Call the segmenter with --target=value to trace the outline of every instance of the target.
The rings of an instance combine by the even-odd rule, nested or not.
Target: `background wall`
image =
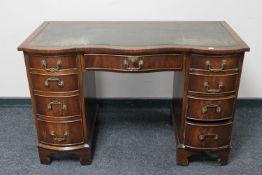
[[[1,61],[0,66],[0,97],[29,97],[29,92],[22,52],[17,52],[16,48],[42,21],[59,20],[85,21],[86,20],[223,20],[227,21],[248,44],[251,48],[251,52],[246,54],[240,88],[240,97],[251,98],[261,98],[262,96],[262,34],[262,10],[261,12],[262,1],[256,0],[211,0],[200,0],[202,1],[189,0],[86,0],[63,1],[49,0],[40,1],[30,0],[24,1],[18,0],[0,0],[0,57]],[[172,95],[173,78],[174,74],[170,72],[156,73],[152,73],[140,75],[134,74],[121,74],[105,72],[96,72],[96,78],[97,96],[105,98],[111,97],[148,98],[170,98]]]

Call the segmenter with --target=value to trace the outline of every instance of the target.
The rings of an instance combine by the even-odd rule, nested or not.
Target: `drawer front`
[[[230,145],[230,140],[231,134],[232,124],[230,121],[229,123],[221,124],[216,124],[218,125],[212,124],[207,125],[203,124],[202,125],[198,124],[188,123],[186,124],[186,128],[185,145],[187,146],[197,148],[208,148],[212,149],[213,148],[217,148],[225,146]]]
[[[45,70],[43,71],[50,72],[57,72],[61,70],[68,69],[77,69],[76,56],[75,54],[70,54],[68,55],[52,55],[54,56],[48,55],[34,55],[30,56],[30,67],[34,69]]]
[[[187,116],[188,120],[189,119],[204,121],[217,121],[221,120],[230,119],[233,117],[233,113],[235,104],[235,97],[219,98],[213,99],[190,97],[189,95],[188,99]]]
[[[80,111],[80,104],[79,96],[65,97],[48,97],[37,95],[35,95],[36,107],[36,113],[42,115],[56,117],[62,117],[79,115],[81,114]]]
[[[190,73],[189,78],[189,92],[195,93],[208,94],[219,94],[234,93],[236,89],[237,79],[238,74],[217,75],[207,75]]]
[[[85,68],[88,69],[106,70],[125,71],[143,71],[164,70],[182,70],[183,64],[183,58],[184,56],[180,54],[167,54],[155,55],[133,56],[122,55],[92,54],[86,54],[85,57]]]
[[[59,92],[70,91],[74,91],[79,89],[78,84],[78,76],[77,74],[65,75],[45,75],[35,74],[31,74],[31,75],[33,90],[51,92]]]
[[[37,120],[37,127],[39,139],[39,142],[46,144],[66,146],[66,145],[70,145],[79,144],[83,143],[83,133],[82,120],[71,121],[61,122],[54,122],[41,120]]]
[[[190,62],[190,70],[197,70],[213,72],[221,72],[233,70],[234,71],[238,71],[240,61],[241,57],[240,55],[221,56],[215,56],[197,55],[193,54],[191,57]]]

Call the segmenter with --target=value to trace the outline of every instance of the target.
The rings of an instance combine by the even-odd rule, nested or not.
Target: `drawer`
[[[34,55],[30,56],[30,68],[35,69],[43,70],[47,72],[57,72],[61,70],[68,69],[77,69],[76,56],[75,54],[70,54],[68,55]]]
[[[83,143],[83,131],[82,120],[70,121],[61,122],[57,122],[41,120],[37,120],[37,128],[39,140],[40,143],[62,146],[70,145],[79,144]]]
[[[189,96],[188,99],[187,114],[187,118],[190,119],[204,121],[216,121],[230,119],[233,117],[235,102],[235,98],[234,96],[223,98],[217,98],[213,99],[209,98],[201,98]]]
[[[86,54],[84,55],[85,59],[85,69],[104,70],[126,71],[143,71],[164,70],[182,70],[183,64],[183,57],[185,57],[181,54],[170,54],[148,55],[137,56],[119,55],[97,54]]]
[[[80,104],[79,95],[72,96],[66,97],[68,96],[58,97],[49,97],[45,96],[35,95],[36,107],[36,113],[41,115],[57,117],[62,117],[79,115],[81,114],[80,111]]]
[[[202,124],[186,123],[186,127],[185,144],[186,146],[194,148],[201,148],[199,149],[208,148],[212,149],[230,145],[230,140],[231,134],[232,124],[233,123],[229,122],[228,123],[218,124]]]
[[[233,93],[236,91],[238,74],[237,73],[233,74],[217,75],[208,75],[191,73],[189,75],[189,92],[193,93],[210,94],[220,94]]]
[[[191,56],[190,63],[190,70],[197,70],[213,72],[217,72],[234,71],[238,71],[240,60],[241,62],[241,55],[237,55],[221,56],[217,56],[199,55],[194,54]]]
[[[31,74],[32,84],[32,86],[33,90],[42,91],[53,92],[57,92],[74,91],[79,89],[78,80],[78,76],[77,74],[65,75],[49,75],[35,74]]]

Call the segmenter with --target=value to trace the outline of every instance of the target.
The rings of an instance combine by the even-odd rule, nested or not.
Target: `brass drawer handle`
[[[51,78],[46,79],[44,84],[45,84],[46,87],[50,86],[49,85],[49,81],[57,81],[57,85],[60,87],[63,87],[64,85],[64,81],[58,78],[54,77],[49,77]]]
[[[221,92],[222,89],[224,85],[223,82],[219,82],[218,87],[218,89],[210,89],[209,87],[209,83],[208,82],[204,82],[203,85],[205,89],[206,87],[207,92],[212,93],[216,93]]]
[[[59,58],[56,63],[56,68],[48,68],[47,61],[45,60],[41,60],[41,63],[45,70],[49,72],[54,72],[59,71],[60,68],[62,64],[62,62]]]
[[[66,105],[61,103],[60,101],[56,100],[53,101],[47,104],[47,108],[50,110],[52,109],[52,105],[60,105],[61,110],[66,110],[67,108],[67,106]]]
[[[216,112],[218,113],[221,112],[221,107],[219,105],[213,104],[209,104],[203,107],[202,108],[202,113],[206,113],[208,110],[208,108],[216,108]]]
[[[206,134],[203,134],[199,135],[199,139],[200,141],[204,141],[208,138],[211,138],[215,140],[218,140],[218,136],[219,138],[218,134],[210,133]]]
[[[57,141],[59,142],[66,141],[64,140],[68,137],[69,133],[67,130],[63,135],[63,137],[57,137],[55,133],[55,131],[50,131],[49,133],[53,138],[54,141]]]
[[[144,63],[143,60],[139,60],[139,58],[135,56],[128,56],[127,59],[124,59],[123,62],[125,69],[132,71],[136,71],[140,70],[143,66]],[[130,62],[134,64],[134,62],[136,66],[137,64],[137,67],[129,67],[129,62]]]
[[[226,60],[223,60],[222,59],[221,64],[220,68],[211,68],[214,66],[212,66],[210,61],[208,59],[206,62],[206,65],[209,71],[216,72],[218,72],[224,70],[226,66]]]

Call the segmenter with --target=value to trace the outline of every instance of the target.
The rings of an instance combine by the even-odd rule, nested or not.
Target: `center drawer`
[[[51,121],[39,120],[38,118],[37,122],[37,126],[39,139],[39,142],[46,144],[48,144],[60,146],[65,146],[70,145],[79,144],[83,143],[83,130],[82,121],[81,119],[72,121],[55,122]]]
[[[79,95],[71,96],[53,97],[47,96],[35,95],[36,107],[36,113],[42,115],[54,117],[64,117],[71,116],[80,115],[80,104]]]
[[[182,70],[183,66],[183,61],[184,55],[182,54],[167,54],[145,55],[136,56],[124,55],[120,55],[100,54],[86,54],[84,55],[85,59],[85,67],[86,69],[95,70],[104,70],[125,71],[143,71],[164,70]]]
[[[205,148],[213,149],[231,145],[230,144],[230,141],[232,125],[232,122],[213,124],[197,124],[188,122],[187,121],[186,126],[185,145],[190,147],[202,149]]]

